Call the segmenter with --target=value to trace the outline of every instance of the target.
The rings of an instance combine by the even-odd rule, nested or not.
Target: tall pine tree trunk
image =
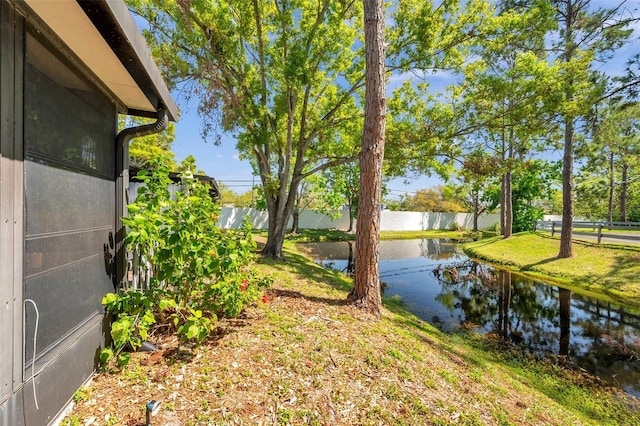
[[[562,116],[564,123],[564,146],[562,176],[562,197],[563,201],[562,222],[560,241],[559,258],[569,258],[573,256],[572,246],[573,218],[573,145],[575,118],[566,113]],[[576,51],[574,28],[576,24],[576,14],[577,10],[573,9],[576,5],[574,0],[567,0],[563,5],[559,5],[558,10],[564,24],[562,29],[563,33],[562,51],[561,54],[563,62],[568,63],[575,57]],[[574,99],[572,90],[574,82],[573,77],[569,76],[566,83],[565,96],[565,101],[570,104]]]
[[[609,188],[608,211],[608,222],[613,222],[613,210],[614,188],[614,155],[611,151],[609,161]]]
[[[500,205],[500,234],[504,236],[506,233],[506,173],[504,173],[501,178],[501,182]]]
[[[512,174],[514,155],[514,134],[513,127],[511,127],[509,135],[508,148],[508,167],[505,176],[504,201],[505,207],[505,231],[503,234],[504,238],[511,238],[513,231],[513,202],[512,179]]]
[[[513,219],[512,196],[512,174],[511,169],[505,173],[504,180],[504,203],[505,207],[504,212],[504,227],[503,238],[509,238],[512,236],[513,226]]]
[[[480,213],[479,198],[479,194],[476,192],[473,196],[474,209],[473,220],[473,232],[477,232],[478,230],[478,218]]]
[[[354,286],[347,299],[379,318],[381,303],[379,267],[379,234],[382,182],[382,165],[384,154],[386,115],[385,77],[385,20],[382,0],[364,0],[364,19],[366,62],[366,90],[364,131],[360,156],[360,190],[357,224]]]
[[[503,171],[501,177],[500,207],[500,234],[504,236],[507,234],[506,228],[507,224],[506,217],[506,201],[507,197],[506,188],[506,172]],[[506,153],[506,138],[504,118],[503,119],[503,124],[501,130],[501,159],[502,167],[504,168],[507,156]]]
[[[627,205],[628,183],[628,173],[629,165],[625,164],[622,168],[621,184],[620,193],[620,213],[619,218],[620,222],[626,222],[627,214]]]
[[[565,117],[563,166],[562,173],[562,196],[563,200],[562,223],[560,242],[559,258],[569,258],[573,256],[572,249],[573,208],[573,150],[574,122],[572,118]]]

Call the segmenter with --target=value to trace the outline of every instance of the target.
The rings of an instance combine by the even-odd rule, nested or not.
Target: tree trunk
[[[561,235],[560,240],[559,258],[569,258],[573,256],[572,248],[573,216],[573,145],[575,118],[566,113],[562,116],[564,123],[564,145],[562,179],[562,196],[563,202]],[[575,49],[574,28],[576,26],[575,13],[580,9],[579,5],[577,10],[574,9],[575,1],[565,1],[563,10],[558,9],[564,21],[562,51],[562,58],[563,62],[568,63],[574,58],[576,53]],[[569,76],[565,93],[565,101],[569,103],[574,100],[572,89],[574,83],[573,78]]]
[[[626,163],[622,168],[621,184],[619,201],[620,205],[620,211],[619,218],[620,222],[626,222],[627,214],[626,209],[627,211],[627,204],[628,182],[628,171],[629,167]]]
[[[353,207],[350,201],[348,208],[349,222],[349,226],[347,232],[353,232],[354,219],[353,208]]]
[[[273,215],[269,211],[269,227],[267,241],[262,251],[261,252],[263,256],[275,259],[283,259],[283,248],[286,231],[286,222],[288,221],[288,217],[286,218],[282,215]]]
[[[560,250],[558,256],[560,258],[569,258],[573,256],[572,249],[573,208],[573,148],[574,122],[572,118],[565,117],[564,142],[563,168],[562,172],[563,206],[562,224],[560,242]]]
[[[500,205],[500,235],[505,235],[506,233],[506,178],[506,174],[503,174],[501,178],[501,182]]]
[[[512,190],[512,172],[509,170],[505,175],[505,228],[503,238],[511,238],[513,231],[513,213]]]
[[[299,220],[300,212],[298,208],[299,207],[295,207],[292,214],[292,231],[290,231],[294,234],[298,234],[299,232]]]
[[[513,231],[513,193],[512,188],[513,174],[512,172],[514,160],[514,130],[512,126],[509,133],[508,150],[508,168],[505,177],[505,231],[504,238],[511,238]]]
[[[268,213],[269,215],[268,222],[269,224],[267,242],[261,252],[263,256],[275,259],[283,259],[283,248],[287,227],[288,221],[292,214],[294,206],[294,201],[297,195],[299,181],[295,181],[290,184],[288,198],[283,190],[279,188],[276,195],[264,193],[267,200]],[[263,177],[263,186],[267,180]]]
[[[504,236],[506,233],[506,173],[503,172],[501,179],[500,207],[500,234]],[[501,149],[501,158],[503,168],[506,158],[506,135],[505,133],[504,122],[501,131],[501,139],[502,144]]]
[[[346,268],[345,272],[350,275],[354,273],[355,268],[354,251],[353,242],[351,241],[347,241],[349,250],[347,267]]]
[[[614,187],[614,155],[611,151],[609,161],[609,189],[608,212],[608,222],[613,222],[613,209]]]
[[[358,213],[356,235],[356,249],[354,286],[348,297],[349,301],[380,318],[381,299],[379,269],[379,234],[382,182],[382,165],[384,154],[386,115],[385,74],[385,44],[384,33],[385,18],[382,0],[364,0],[364,16],[366,67],[365,123],[360,156],[360,180]]]
[[[473,197],[474,199],[474,205],[473,226],[473,232],[477,232],[478,230],[478,218],[480,213],[479,210],[479,196],[477,192]]]

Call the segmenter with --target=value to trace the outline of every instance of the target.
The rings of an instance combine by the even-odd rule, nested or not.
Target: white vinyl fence
[[[473,213],[445,213],[415,212],[381,211],[381,231],[414,231],[438,229],[451,229],[458,228],[473,229]],[[223,207],[218,222],[219,227],[230,229],[236,229],[241,226],[244,218],[248,216],[253,225],[254,229],[268,229],[268,213],[250,208],[243,208]],[[299,224],[300,229],[337,229],[344,230],[348,229],[349,221],[348,214],[345,210],[340,218],[333,220],[325,215],[306,210],[301,212]],[[495,214],[481,215],[478,219],[478,229],[487,229],[499,223],[499,215]],[[292,226],[290,220],[288,226]]]

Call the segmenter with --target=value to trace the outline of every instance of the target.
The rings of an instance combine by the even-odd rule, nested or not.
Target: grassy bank
[[[341,275],[321,268],[297,252],[291,243],[287,243],[287,263],[260,260],[259,272],[274,277],[274,286],[268,293],[267,301],[250,308],[238,319],[221,321],[219,334],[205,345],[189,349],[172,340],[159,341],[160,352],[134,354],[132,363],[121,374],[101,374],[77,395],[75,407],[65,420],[65,424],[144,424],[144,404],[151,399],[161,401],[161,411],[151,424],[270,425],[302,424],[319,425],[521,425],[640,424],[640,411],[635,410],[616,392],[599,385],[589,378],[523,354],[490,338],[446,334],[416,318],[394,300],[386,300],[382,320],[376,321],[344,302],[352,283]]]
[[[506,266],[513,270],[534,276],[548,278],[577,291],[596,293],[623,302],[640,306],[640,284],[637,279],[640,275],[640,247],[600,244],[581,241],[574,241],[573,245],[574,257],[566,259],[557,258],[559,247],[559,238],[543,233],[526,233],[517,234],[508,239],[495,237],[464,244],[464,251],[469,255],[496,264]]]

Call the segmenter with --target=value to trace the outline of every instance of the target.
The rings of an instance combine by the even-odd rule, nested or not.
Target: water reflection
[[[399,295],[413,313],[447,331],[462,327],[482,333],[495,333],[535,353],[566,357],[579,366],[636,396],[640,396],[640,363],[637,359],[640,352],[640,311],[590,298],[507,271],[493,268],[469,259],[451,241],[433,239],[381,241],[380,272],[386,295]],[[353,243],[311,243],[305,245],[318,263],[330,268],[347,272],[353,271]]]

